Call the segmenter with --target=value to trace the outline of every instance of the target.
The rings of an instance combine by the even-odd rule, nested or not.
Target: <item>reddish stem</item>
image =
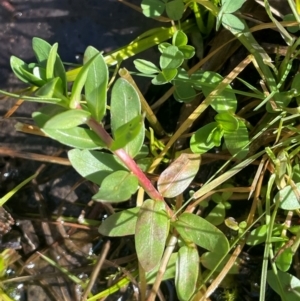
[[[164,201],[163,197],[157,190],[132,158],[122,149],[117,150],[113,152],[139,180],[139,183],[150,197],[154,200],[159,201]],[[103,127],[102,125],[98,123],[95,119],[91,118],[87,123],[87,124],[102,140],[109,148],[114,141],[112,138]]]

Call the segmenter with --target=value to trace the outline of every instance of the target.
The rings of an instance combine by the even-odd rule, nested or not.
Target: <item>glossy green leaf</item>
[[[47,42],[44,40],[40,38],[34,37],[32,40],[32,47],[35,54],[37,60],[40,66],[45,68],[46,70],[47,61],[51,49],[51,45]]]
[[[38,96],[51,98],[58,97],[58,101],[53,101],[53,104],[62,105],[60,106],[68,107],[68,102],[69,104],[68,98],[63,95],[64,91],[62,90],[64,90],[62,82],[60,78],[56,77],[46,83],[34,93],[36,94],[34,95]]]
[[[113,136],[116,131],[119,128],[141,114],[141,107],[140,100],[138,94],[134,88],[129,82],[124,79],[120,78],[116,82],[113,87],[112,91],[111,100],[111,125]],[[127,143],[124,149],[131,157],[135,157],[135,156],[140,150],[143,144],[144,140],[144,123],[142,126],[137,136],[131,141]]]
[[[178,47],[181,46],[187,45],[188,39],[187,35],[181,30],[177,30],[174,34],[172,39],[172,43],[173,45]]]
[[[231,113],[223,112],[219,113],[215,116],[215,121],[221,125],[225,132],[233,132],[237,130],[238,130],[239,124],[238,119],[234,117]]]
[[[224,78],[216,72],[208,71],[203,72],[199,71],[191,75],[191,79],[194,87],[202,90],[202,91],[206,98]],[[236,97],[234,93],[229,91],[222,91],[220,95],[214,96],[211,106],[219,113],[222,112],[228,112],[235,113],[237,106],[237,102]],[[227,88],[232,89],[228,84]]]
[[[108,69],[103,57],[98,50],[91,46],[88,46],[85,52],[84,59],[84,64],[85,64],[96,55],[99,54],[93,61],[88,71],[86,80],[85,85],[85,96],[89,110],[96,121],[100,122],[105,114],[106,110],[107,93],[108,77]]]
[[[241,160],[242,159],[246,157],[249,151],[249,145],[247,146],[245,145],[249,144],[249,137],[247,128],[245,124],[240,120],[238,120],[239,124],[239,126],[237,130],[232,132],[228,132],[224,131],[224,134],[225,144],[227,148],[231,155],[239,154],[235,157]]]
[[[253,246],[257,245],[266,241],[267,233],[267,227],[266,225],[262,225],[252,230],[248,236],[247,239],[246,243],[251,246]],[[280,236],[281,234],[282,228],[280,227],[276,227],[276,224],[272,233],[273,237],[276,236]]]
[[[113,202],[111,203],[121,202],[125,201],[129,199],[133,193],[135,193],[138,188],[138,180],[136,176],[127,171],[121,170],[113,172],[109,175],[103,180],[100,188],[98,193],[93,196],[93,200],[98,200],[102,202]]]
[[[176,69],[163,69],[161,73],[164,78],[166,82],[171,82],[176,76],[178,72],[178,70]]]
[[[51,45],[47,42],[39,38],[34,37],[32,40],[32,44],[33,50],[37,59],[39,67],[45,69],[46,71],[47,62],[51,49]],[[53,75],[54,77],[58,77],[62,80],[63,94],[65,96],[67,96],[67,82],[65,69],[60,57],[57,53],[56,55],[54,67],[54,71]],[[45,73],[45,77],[46,79],[46,75]]]
[[[105,236],[114,237],[120,237],[130,235],[134,235],[138,213],[140,209],[139,207],[134,207],[136,208],[132,208],[124,210],[123,210],[110,216],[102,222],[99,228],[99,233]]]
[[[89,69],[97,57],[101,55],[98,53],[93,56],[93,57],[89,59],[87,63],[83,65],[83,66],[80,70],[73,84],[70,99],[70,107],[72,108],[76,108],[81,100],[81,95],[84,85],[85,85]],[[88,47],[87,50],[85,51],[88,51]]]
[[[182,53],[184,57],[184,59],[191,59],[195,54],[195,48],[193,46],[187,45],[183,45],[185,46],[180,46],[179,49]]]
[[[161,72],[155,76],[151,81],[153,85],[162,85],[168,83],[165,79]]]
[[[217,226],[223,223],[225,218],[225,212],[226,214],[225,205],[221,202],[220,202],[212,209],[206,217],[206,220],[216,226]]]
[[[172,46],[169,47],[165,49],[160,57],[160,66],[162,70],[167,69],[175,69],[179,67],[180,67],[184,60],[184,57],[181,51],[179,51],[178,47],[172,45]]]
[[[23,82],[28,84],[32,84],[36,86],[41,86],[46,83],[45,82],[45,81],[33,75],[31,70],[30,70],[25,62],[18,58],[14,56],[11,56],[10,61],[10,65],[15,75]]]
[[[89,112],[82,110],[73,110],[71,109],[64,112],[57,114],[51,118],[44,124],[43,128],[52,129],[68,129],[76,127],[76,126],[84,124],[88,120],[91,115]]]
[[[278,270],[276,275],[273,270],[269,270],[267,273],[267,281],[268,283],[275,292],[281,296],[282,300],[289,301],[299,301],[300,293],[300,280],[296,277],[288,273]],[[284,295],[281,294],[280,285],[281,287]]]
[[[165,49],[173,45],[167,42],[163,42],[158,45],[158,49],[160,53],[163,53]]]
[[[179,249],[176,263],[176,267],[175,284],[177,295],[180,301],[188,301],[192,296],[196,288],[198,278],[199,270],[199,257],[197,249],[190,247],[184,246]]]
[[[175,21],[180,20],[182,17],[184,10],[184,5],[183,0],[174,0],[166,3],[166,12],[169,18]]]
[[[178,253],[172,253],[172,254],[167,264],[166,270],[162,278],[162,280],[174,279],[175,278],[176,264]],[[146,273],[146,279],[148,284],[153,284],[157,276],[159,265],[152,270],[151,271]]]
[[[45,134],[51,138],[61,143],[70,147],[82,149],[94,149],[103,148],[106,146],[102,140],[100,139],[98,135],[91,130],[85,128],[77,127],[66,129],[41,129]]]
[[[146,272],[150,271],[156,267],[159,264],[163,254],[168,233],[169,229],[169,219],[165,210],[165,206],[163,202],[156,201],[149,199],[143,203],[138,215],[138,219],[136,224],[135,239],[136,250],[139,261],[141,265]]]
[[[275,195],[274,202],[279,202],[279,207],[282,209],[287,210],[291,210],[300,209],[300,200],[298,196],[299,196],[300,187],[300,183],[296,183],[295,186],[296,191],[293,190],[292,186],[288,185],[282,189]]]
[[[183,153],[166,169],[162,172],[158,180],[157,186],[160,193],[165,197],[170,198],[175,197],[182,193],[186,189],[187,189],[199,170],[201,159],[200,155],[190,154]]]
[[[224,134],[224,131],[221,126],[218,126],[213,129],[208,137],[208,141],[212,141],[214,145],[215,146],[219,147],[221,144],[222,139]]]
[[[190,147],[193,153],[203,154],[215,146],[214,141],[210,136],[210,133],[217,127],[217,123],[216,122],[212,122],[197,130],[192,136],[190,142]]]
[[[143,124],[144,124],[144,120],[143,116],[139,115],[134,118],[128,122],[124,124],[115,130],[114,135],[114,139],[115,139],[114,143],[110,146],[110,149],[114,151],[115,150],[125,147],[128,143],[135,139],[140,133],[142,131],[144,131]]]
[[[155,64],[152,63],[152,62],[141,59],[137,59],[133,61],[136,69],[140,72],[146,74],[154,74],[161,71],[160,70]]]
[[[51,47],[47,61],[46,70],[46,77],[48,80],[53,78],[54,76],[54,67],[57,55],[58,45],[58,43],[56,43]]]
[[[183,239],[188,242],[192,241],[194,243],[201,247],[210,251],[218,252],[224,254],[229,250],[229,243],[224,233],[203,218],[194,214],[188,213],[182,213],[179,218],[174,224],[175,228]]]
[[[165,4],[162,2],[158,0],[142,0],[141,6],[143,13],[146,17],[148,17],[152,18],[160,16],[163,12],[165,8]]]
[[[125,167],[120,164],[114,155],[97,151],[81,150],[77,149],[73,149],[68,152],[68,157],[72,165],[79,174],[83,177],[101,186],[103,180],[110,174],[115,171],[121,170],[126,171]]]
[[[295,22],[297,21],[294,15],[292,14],[288,14],[284,16],[283,17],[283,21],[288,21]],[[295,33],[299,31],[300,29],[299,25],[297,26],[289,26],[286,28],[288,32],[293,33]]]

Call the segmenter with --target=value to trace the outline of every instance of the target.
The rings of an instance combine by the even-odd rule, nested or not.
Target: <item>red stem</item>
[[[126,165],[126,166],[138,179],[140,184],[146,192],[153,200],[160,201],[164,201],[163,197],[157,190],[132,158],[122,149],[117,150],[112,152]],[[87,123],[87,124],[102,140],[109,148],[114,141],[112,138],[103,127],[102,125],[98,123],[95,119],[91,118]]]

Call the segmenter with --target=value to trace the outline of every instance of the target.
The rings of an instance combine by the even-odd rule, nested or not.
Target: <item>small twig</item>
[[[107,241],[104,246],[99,257],[96,265],[90,277],[90,280],[82,296],[82,301],[85,301],[93,286],[104,262],[110,248],[110,241]]]

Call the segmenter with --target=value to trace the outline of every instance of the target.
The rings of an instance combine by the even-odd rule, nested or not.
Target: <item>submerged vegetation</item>
[[[288,0],[291,15],[283,16],[266,0],[261,7],[255,1],[177,0],[143,0],[137,10],[170,26],[152,29],[121,49],[105,54],[89,45],[84,54],[82,66],[67,70],[59,55],[58,43],[52,45],[37,37],[33,39],[32,46],[36,61],[27,63],[16,57],[11,58],[11,68],[18,78],[29,87],[18,93],[0,91],[5,96],[45,104],[32,114],[34,125],[17,123],[17,129],[54,139],[68,147],[68,161],[81,176],[93,184],[93,207],[103,203],[102,220],[60,216],[57,220],[92,227],[99,224],[101,250],[87,256],[85,264],[91,267],[85,277],[79,277],[67,267],[59,265],[51,253],[46,255],[40,250],[33,253],[55,268],[68,279],[77,290],[77,300],[99,300],[127,287],[127,299],[148,300],[163,299],[164,285],[168,289],[164,296],[171,296],[170,282],[174,284],[178,300],[240,300],[239,293],[266,301],[270,295],[288,301],[299,300],[300,290],[299,246],[300,242],[299,212],[300,206],[300,135],[299,131],[300,96],[299,47],[300,1]],[[7,247],[0,255],[2,284],[0,293],[3,300],[13,300],[8,284],[26,280],[22,270],[16,268],[20,255]],[[168,86],[166,90],[149,103],[134,81],[138,75],[150,80],[153,86]],[[171,116],[179,116],[172,133],[165,131],[158,114],[167,101]],[[244,288],[235,286],[247,265],[243,252],[255,263],[255,284],[244,280]],[[139,54],[152,46],[159,47],[158,61],[139,59]],[[108,255],[115,252],[114,248],[123,250],[120,254],[131,258],[124,262],[121,257],[118,264],[104,261]],[[263,30],[274,38],[274,44],[261,44],[254,34]],[[14,193],[36,177],[38,173],[26,180],[0,200],[2,207]],[[122,61],[134,55],[134,71],[122,68]],[[8,267],[16,270],[13,277],[7,276]],[[255,18],[255,12],[269,21],[263,22]],[[180,113],[176,112],[176,103],[180,103]],[[110,246],[117,240],[118,246]],[[122,0],[125,5],[135,6]],[[95,236],[91,235],[90,244]]]

